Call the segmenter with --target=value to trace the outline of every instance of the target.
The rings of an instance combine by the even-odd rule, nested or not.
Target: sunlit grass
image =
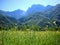
[[[0,31],[0,44],[3,45],[1,44],[6,45],[60,45],[60,32],[58,31]],[[3,35],[2,36],[2,34],[3,34]]]

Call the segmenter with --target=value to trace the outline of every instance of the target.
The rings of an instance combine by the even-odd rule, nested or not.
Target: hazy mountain
[[[43,11],[44,15],[45,16],[52,19],[54,16],[60,14],[60,4],[57,4],[57,5],[50,9],[45,11],[44,13]]]
[[[1,28],[8,29],[14,27],[14,25],[18,23],[18,22],[15,18],[3,15],[4,14],[0,14],[0,30]]]
[[[19,19],[19,24],[26,25],[33,25],[46,26],[46,25],[53,26],[53,22],[56,21],[56,24],[60,25],[60,20],[59,22],[60,18],[59,19],[60,15],[59,17],[60,13],[60,4],[58,4],[55,6],[49,6],[51,5],[46,6],[46,7],[38,4],[37,5],[33,5],[25,12],[21,10],[16,10],[11,12],[7,12],[3,11],[0,10],[0,14],[9,15],[7,16],[13,17],[17,19]],[[11,19],[13,19],[12,17]],[[23,15],[23,13],[24,13],[24,14]],[[25,15],[26,15],[26,16],[25,17]]]
[[[26,17],[23,17],[18,20],[23,24],[25,24],[25,25],[27,24],[27,25],[40,25],[40,26],[46,26],[46,25],[53,26],[53,23],[55,21],[57,22],[57,20],[60,20],[60,18],[56,18],[57,16],[60,15],[60,4],[56,5],[56,6],[47,6],[47,7],[43,7],[43,6],[41,6],[42,9],[40,9],[36,7],[36,8],[31,8],[27,11],[28,12],[28,15]],[[33,7],[36,6],[34,5]],[[56,21],[55,19],[57,19]],[[58,23],[55,23],[58,24]],[[39,7],[39,6],[38,6]],[[43,7],[43,8],[42,7]],[[33,10],[32,10],[33,9]],[[39,9],[39,10],[38,9]],[[43,10],[42,9],[43,9]],[[60,23],[60,22],[59,23]]]
[[[4,11],[0,10],[0,14],[2,14],[10,16],[15,18],[18,19],[21,17],[24,12],[25,11],[23,11],[19,9],[11,12],[7,11]]]
[[[43,12],[52,8],[54,7],[49,5],[47,6],[45,8],[45,6],[38,4],[34,5],[32,5],[29,9],[28,7],[28,11],[27,9],[25,16],[26,15],[36,12]]]
[[[23,16],[29,15],[29,14],[37,12],[43,12],[52,8],[54,7],[49,5],[47,6],[45,8],[45,6],[38,4],[34,5],[33,5],[29,8],[28,9],[25,13],[24,11],[19,9],[14,11],[8,12],[10,11],[6,11],[0,10],[0,14],[8,15],[9,16],[13,17],[17,19],[21,18]]]

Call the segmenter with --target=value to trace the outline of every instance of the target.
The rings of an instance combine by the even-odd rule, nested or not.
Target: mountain
[[[45,16],[52,19],[54,16],[60,14],[60,4],[57,4],[57,5],[50,9],[45,11],[46,12],[43,12]]]
[[[45,6],[37,4],[37,5],[33,5],[25,12],[21,10],[16,10],[11,12],[2,11],[0,10],[0,14],[1,14],[7,17],[8,16],[8,18],[11,22],[8,22],[6,18],[3,18],[3,19],[2,18],[0,20],[3,20],[4,22],[7,23],[7,22],[10,24],[11,24],[12,21],[13,23],[16,23],[14,21],[19,21],[17,22],[19,26],[20,25],[21,26],[21,25],[29,25],[29,26],[41,26],[41,27],[47,27],[48,24],[48,27],[55,27],[56,26],[57,27],[57,26],[60,27],[60,4],[57,4],[56,6],[50,6],[49,4],[48,6],[45,7]],[[15,19],[15,18],[17,18]],[[16,19],[18,19],[16,20]],[[5,21],[6,20],[6,22]],[[4,20],[5,19],[5,20]]]
[[[28,15],[35,12],[43,12],[52,8],[54,7],[49,5],[47,6],[45,8],[45,6],[38,4],[34,5],[33,5],[29,8],[27,9],[29,10],[27,10],[25,15]]]
[[[43,6],[41,6],[41,9],[39,9],[40,7],[39,7],[40,5],[37,6],[36,8],[35,5],[34,6],[32,6],[33,8],[31,8],[27,11],[28,13],[27,13],[27,16],[23,17],[19,19],[20,23],[22,23],[23,25],[39,25],[39,26],[46,27],[46,25],[50,26],[50,27],[54,27],[55,26],[55,24],[53,24],[54,21],[56,21],[56,25],[58,25],[58,20],[60,20],[60,18],[59,18],[60,16],[57,15],[60,15],[60,4],[57,4],[56,6],[50,6],[48,5],[47,7],[43,7]],[[60,22],[59,22],[59,25],[60,25]],[[55,17],[58,17],[58,18]],[[54,19],[57,19],[57,20]],[[43,8],[42,7],[43,7]],[[39,10],[38,9],[39,9]]]
[[[17,19],[18,19],[23,16],[21,15],[25,12],[19,9],[11,12],[8,11],[4,11],[0,10],[0,14],[3,14],[8,16],[13,17]]]
[[[0,14],[0,30],[1,28],[8,29],[14,27],[14,25],[18,23],[18,22],[15,18],[3,15],[4,14]]]
[[[8,12],[10,11],[4,11],[0,10],[0,14],[2,14],[10,16],[15,18],[18,19],[24,16],[28,15],[32,13],[39,12],[43,12],[52,8],[54,7],[49,5],[47,6],[45,8],[45,6],[38,4],[34,4],[36,5],[33,5],[29,8],[28,9],[25,13],[24,11],[19,9],[14,11]]]
[[[55,21],[56,25],[56,26],[60,27],[60,13],[58,14],[53,17],[53,21]]]
[[[25,17],[19,19],[20,23],[22,23],[22,25],[27,25],[34,26],[32,25],[36,26],[37,26],[37,25],[42,27],[46,27],[46,24],[47,26],[50,21],[50,19],[46,17],[43,16],[44,14],[40,12],[36,12],[34,13],[33,13]],[[49,26],[54,26],[52,25],[51,24],[51,23],[50,22]]]

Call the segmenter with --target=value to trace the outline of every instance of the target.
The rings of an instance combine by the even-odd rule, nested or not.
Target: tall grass
[[[52,31],[39,31],[41,32],[37,31],[0,31],[0,45],[60,45],[60,32]]]

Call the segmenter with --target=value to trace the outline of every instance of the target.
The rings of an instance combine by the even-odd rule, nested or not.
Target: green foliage
[[[17,20],[15,18],[3,15],[4,14],[0,14],[0,30],[8,30],[14,27],[15,25],[13,24],[17,24]]]
[[[0,45],[60,45],[60,32],[58,31],[44,31],[46,32],[42,31],[38,32],[39,31],[0,31]]]

